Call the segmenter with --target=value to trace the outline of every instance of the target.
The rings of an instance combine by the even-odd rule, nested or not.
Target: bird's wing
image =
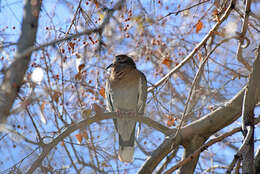
[[[105,89],[106,101],[107,109],[109,112],[113,112],[115,111],[114,108],[112,98],[111,88],[110,84],[111,85],[109,80],[107,80]],[[114,124],[117,131],[117,123],[116,119],[113,119]]]
[[[107,109],[111,112],[115,111],[114,110],[112,99],[111,94],[111,89],[110,82],[111,81],[107,80],[105,89],[106,101]]]
[[[147,81],[145,75],[140,71],[139,70],[140,75],[138,87],[138,96],[137,107],[137,111],[138,113],[142,113],[142,114],[144,113],[144,109],[146,104],[147,94]]]

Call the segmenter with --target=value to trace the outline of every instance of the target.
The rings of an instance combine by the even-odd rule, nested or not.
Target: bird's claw
[[[118,109],[116,112],[117,117],[119,117],[123,118],[123,115],[129,115],[136,116],[137,115],[136,112],[132,111],[123,111]]]

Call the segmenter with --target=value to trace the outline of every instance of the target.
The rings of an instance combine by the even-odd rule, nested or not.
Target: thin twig
[[[79,11],[81,7],[81,4],[82,0],[80,0],[80,3],[79,1],[77,9],[74,15],[70,25],[65,35],[66,37],[68,35],[71,29],[73,24],[74,24],[76,17],[77,16]]]
[[[109,21],[110,18],[115,10],[118,10],[119,6],[120,6],[121,2],[120,0],[115,6],[113,9],[109,9],[106,16],[103,21],[99,27],[93,29],[89,29],[69,36],[66,36],[62,38],[46,43],[39,46],[34,46],[27,49],[20,54],[17,54],[15,58],[19,59],[20,57],[24,57],[30,54],[35,51],[39,50],[48,46],[54,45],[61,42],[82,36],[83,35],[89,35],[93,33],[97,33],[103,30],[105,26]],[[120,1],[120,4],[117,4],[119,3]]]
[[[180,128],[181,128],[184,121],[184,117],[185,118],[188,107],[188,105],[190,101],[190,99],[192,95],[194,87],[197,86],[198,81],[202,73],[202,71],[204,68],[204,66],[207,61],[211,55],[220,45],[230,40],[231,39],[238,39],[238,37],[236,36],[228,38],[222,40],[222,41],[215,45],[215,47],[211,50],[207,56],[200,65],[199,69],[196,74],[191,86],[190,92],[189,93],[188,98],[185,104],[185,106],[181,119],[180,124],[178,126],[177,131],[175,135],[175,137],[176,137],[180,130]]]
[[[62,141],[73,132],[79,129],[85,128],[87,126],[93,123],[108,119],[116,118],[116,113],[114,112],[110,112],[108,113],[98,113],[93,117],[87,119],[75,124],[68,126],[66,130],[59,135],[51,142],[43,146],[43,150],[40,156],[36,159],[27,173],[29,174],[33,173],[35,169],[39,166],[44,159],[49,153],[58,143]],[[138,115],[136,116],[125,116],[126,118],[137,121],[142,122],[158,130],[160,130],[167,135],[169,135],[175,132],[175,129],[170,129],[158,123],[147,117],[143,117],[143,116]]]
[[[159,21],[173,14],[177,15],[176,16],[180,13],[182,12],[190,9],[200,5],[210,1],[211,0],[205,0],[207,1],[203,1],[193,5],[184,9],[179,10],[175,12],[171,12],[166,15],[162,17],[157,21]]]
[[[240,40],[237,51],[237,57],[238,61],[244,65],[246,69],[250,72],[252,71],[252,68],[251,67],[243,57],[242,52],[242,50],[244,42],[244,38],[246,34],[248,27],[248,21],[250,12],[251,0],[246,0],[246,4],[244,14],[244,20],[241,33],[240,34]]]
[[[172,75],[188,62],[197,52],[207,41],[215,32],[222,23],[229,15],[231,11],[234,7],[234,4],[235,0],[232,0],[232,1],[222,17],[221,18],[213,27],[195,48],[184,58],[182,62],[179,63],[176,67],[171,70],[162,78],[151,87],[148,90],[148,92],[150,92],[167,81]]]
[[[212,139],[195,151],[190,155],[186,158],[182,160],[175,165],[164,173],[165,174],[170,174],[176,170],[180,167],[187,163],[193,159],[202,152],[204,151],[210,146],[216,143],[221,141],[226,138],[226,137],[231,136],[236,133],[242,130],[242,127],[238,127],[236,128],[235,128],[229,132],[223,134],[213,139]],[[256,118],[258,119],[255,119],[255,124],[256,124],[260,122],[260,118]]]

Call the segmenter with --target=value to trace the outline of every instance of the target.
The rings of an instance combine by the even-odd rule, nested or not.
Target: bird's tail
[[[118,157],[120,161],[124,162],[128,162],[128,163],[133,161],[134,151],[135,132],[135,129],[133,129],[129,140],[128,141],[124,141],[119,133],[119,148]]]
[[[134,147],[132,146],[124,146],[126,147],[120,146],[119,148],[118,157],[120,161],[125,162],[131,162],[133,161],[134,151]]]

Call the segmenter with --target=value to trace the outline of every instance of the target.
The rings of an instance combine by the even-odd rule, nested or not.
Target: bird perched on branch
[[[124,116],[128,114],[129,115],[144,114],[144,110],[146,102],[147,94],[147,83],[145,75],[140,71],[136,68],[136,64],[131,58],[126,55],[117,55],[114,59],[113,63],[107,67],[107,69],[111,68],[111,72],[106,84],[106,97],[108,110],[111,112],[117,112],[118,118],[114,119],[115,128],[118,133],[119,137],[119,148],[118,157],[120,161],[127,162],[133,162],[134,149],[135,133],[136,121],[129,119],[124,119]]]

